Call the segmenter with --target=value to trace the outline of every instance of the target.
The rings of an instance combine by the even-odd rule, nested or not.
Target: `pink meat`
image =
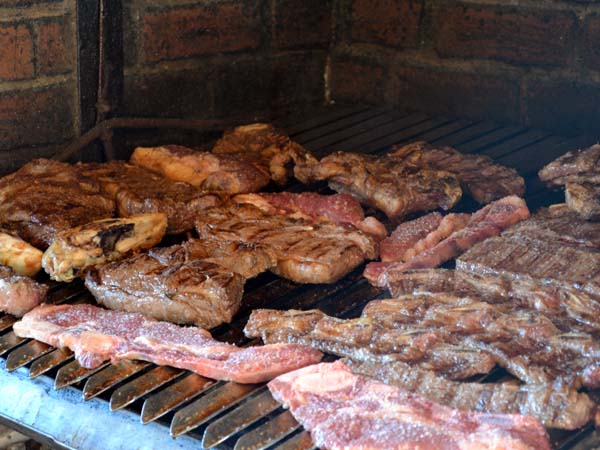
[[[38,283],[34,280],[25,276],[16,275],[10,267],[0,265],[0,311],[19,317],[32,309],[44,301],[47,291],[47,286]]]
[[[390,236],[382,241],[380,247],[380,252],[381,260],[385,262],[404,260],[403,255],[418,242],[430,233],[438,228],[442,220],[442,215],[438,212],[434,212],[413,220],[402,223],[392,232]]]
[[[406,262],[393,263],[386,267],[366,268],[365,275],[371,283],[381,287],[387,287],[394,279],[394,275],[413,269],[433,268],[461,254],[477,243],[499,234],[505,229],[519,222],[528,218],[530,213],[524,200],[516,196],[508,196],[489,204],[473,214],[465,227],[453,233],[447,238]]]
[[[276,344],[257,347],[241,348],[214,340],[208,331],[194,327],[185,327],[149,319],[141,314],[107,310],[89,305],[43,305],[26,314],[21,321],[14,324],[13,329],[18,336],[33,338],[56,347],[67,347],[73,350],[78,361],[84,368],[93,368],[108,360],[138,359],[190,370],[209,378],[235,381],[241,383],[257,383],[269,380],[283,373],[318,362],[322,355],[316,350],[296,344]]]
[[[535,419],[528,416],[478,413],[461,411],[437,404],[396,387],[353,374],[340,360],[334,363],[322,363],[285,374],[271,381],[268,386],[274,397],[291,411],[292,415],[310,432],[316,446],[325,449],[391,449],[482,450],[550,450],[550,444],[544,427]]]

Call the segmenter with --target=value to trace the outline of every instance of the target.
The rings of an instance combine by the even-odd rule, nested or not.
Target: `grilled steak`
[[[282,192],[278,193],[269,193],[238,195],[233,200],[238,203],[244,203],[251,204],[268,213],[275,214],[285,214],[297,217],[303,217],[315,219],[326,219],[340,225],[347,224],[379,238],[385,237],[387,233],[384,225],[374,217],[365,218],[363,209],[358,201],[346,194],[322,195],[311,192],[299,193]]]
[[[397,158],[407,158],[411,163],[437,170],[441,170],[453,173],[458,179],[463,190],[482,205],[509,195],[523,196],[525,192],[525,186],[524,179],[518,175],[516,170],[493,162],[492,158],[482,155],[464,154],[450,147],[436,147],[422,141],[405,145],[393,147],[390,154]]]
[[[477,383],[455,382],[438,376],[432,371],[417,368],[399,361],[382,364],[354,361],[349,359],[344,361],[345,365],[356,374],[372,378],[421,396],[433,402],[464,411],[498,414],[519,414],[533,417],[547,427],[570,430],[580,428],[593,420],[597,406],[585,393],[579,393],[574,389],[548,384],[533,384],[517,385],[502,383]]]
[[[17,275],[34,276],[41,268],[42,252],[24,241],[8,233],[0,231],[0,265],[9,266]]]
[[[85,284],[97,301],[111,309],[132,312],[139,312],[156,319],[185,324],[194,324],[207,329],[225,322],[230,322],[240,306],[245,280],[241,275],[216,264],[200,260],[180,263],[167,261],[155,258],[148,254],[141,254],[123,260],[106,264],[86,276]]]
[[[40,249],[45,249],[52,241],[56,233],[94,220],[112,217],[115,211],[115,203],[101,194],[99,184],[89,177],[84,176],[71,165],[47,159],[35,159],[17,171],[0,179],[0,225]]]
[[[42,264],[45,270],[54,280],[67,282],[91,268],[100,266],[110,261],[121,259],[136,251],[143,249],[148,249],[159,243],[164,236],[167,225],[167,216],[161,213],[132,216],[127,218],[107,219],[96,221],[58,233],[53,242],[43,255]]]
[[[540,179],[552,185],[563,185],[567,183],[600,183],[600,145],[596,144],[588,148],[570,151],[550,163],[541,169],[538,174]]]
[[[588,183],[567,183],[565,186],[565,200],[568,207],[579,214],[584,219],[597,221],[600,217],[600,185],[595,185]]]
[[[174,181],[184,182],[207,191],[216,191],[228,194],[235,194],[259,191],[270,182],[270,174],[268,168],[263,166],[257,161],[253,161],[251,157],[240,155],[221,155],[198,151],[186,147],[175,145],[156,147],[139,147],[135,149],[131,157],[130,162],[162,175]]]
[[[529,211],[525,203],[521,198],[514,196],[509,196],[489,204],[473,214],[464,228],[454,232],[448,237],[432,247],[414,257],[406,262],[394,263],[386,267],[380,268],[379,266],[367,268],[365,275],[372,284],[382,287],[386,287],[393,282],[397,274],[411,269],[432,268],[459,255],[479,242],[483,241],[490,237],[498,234],[505,229],[529,217]]]
[[[325,157],[321,161],[308,160],[296,166],[294,172],[297,178],[304,183],[309,183],[327,179],[330,187],[337,192],[350,194],[355,197],[362,203],[379,209],[392,219],[398,219],[413,212],[433,210],[439,207],[449,209],[460,199],[462,192],[455,176],[448,172],[421,168],[407,162],[402,158],[397,158],[393,155],[376,156],[342,152],[337,152]]]
[[[250,204],[230,204],[219,208],[212,208],[196,221],[196,226],[200,240],[221,243],[226,246],[232,243],[249,247],[260,247],[266,251],[276,263],[270,270],[278,275],[300,283],[329,283],[334,282],[355,268],[366,259],[374,259],[378,253],[378,246],[375,238],[359,230],[324,220],[310,220],[283,214],[270,214]]]
[[[438,404],[394,386],[389,386],[378,381],[353,374],[341,361],[331,363],[322,363],[282,375],[271,381],[268,386],[274,397],[291,411],[292,415],[309,431],[316,446],[326,449],[460,449],[491,449],[549,450],[550,446],[545,429],[537,420],[529,416],[489,414],[459,411]]]
[[[185,183],[178,183],[153,173],[140,167],[120,161],[111,161],[106,163],[95,163],[77,164],[77,169],[82,173],[97,180],[105,194],[115,200],[118,207],[119,215],[125,217],[138,214],[149,213],[163,213],[167,215],[168,221],[167,233],[172,234],[181,233],[193,228],[196,216],[203,213],[205,209],[220,204],[220,199],[217,195],[203,192]]]
[[[9,266],[0,265],[0,311],[19,317],[32,309],[44,301],[47,291],[47,286],[38,283],[29,277],[16,275]]]
[[[477,374],[488,373],[493,367],[495,363],[493,358],[485,352],[473,349],[460,344],[448,343],[454,339],[447,331],[415,326],[398,329],[386,327],[374,320],[365,318],[343,320],[328,316],[318,310],[304,311],[280,311],[265,309],[256,309],[252,313],[244,330],[247,337],[261,337],[265,343],[301,343],[329,353],[362,361],[385,363],[400,360],[422,368],[428,369],[452,379],[465,379]]]
[[[322,355],[314,350],[295,345],[282,345],[241,348],[214,340],[206,330],[192,327],[181,327],[170,323],[151,320],[141,314],[110,311],[90,305],[69,305],[51,306],[40,306],[24,316],[22,320],[14,325],[14,331],[19,336],[33,338],[57,347],[67,347],[73,350],[78,361],[84,368],[93,368],[108,360],[115,362],[124,359],[139,359],[189,370],[210,378],[236,381],[242,383],[256,383],[268,380],[278,375],[319,361]]]
[[[256,123],[237,127],[225,133],[221,139],[217,141],[212,150],[215,155],[230,155],[252,161],[269,173],[272,180],[279,184],[285,184],[293,172],[294,165],[302,162],[315,161],[313,156],[301,146],[269,124],[261,123]]]

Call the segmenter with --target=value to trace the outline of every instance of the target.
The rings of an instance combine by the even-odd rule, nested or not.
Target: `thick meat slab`
[[[257,383],[266,381],[278,375],[319,361],[322,355],[314,350],[293,344],[241,348],[217,341],[204,329],[192,327],[181,327],[170,323],[151,320],[141,314],[110,311],[90,305],[69,305],[39,307],[24,316],[22,320],[13,325],[17,335],[36,339],[56,347],[67,347],[73,350],[78,361],[84,368],[93,368],[108,360],[115,362],[124,359],[138,359],[190,370],[209,378],[235,381],[241,383]]]
[[[436,267],[442,263],[456,257],[476,244],[500,233],[505,229],[522,221],[529,217],[529,211],[524,200],[515,196],[510,196],[493,202],[474,213],[469,220],[464,228],[458,230],[442,241],[406,262],[394,263],[381,270],[366,270],[365,275],[371,283],[381,287],[387,287],[398,274],[410,269],[431,268]]]
[[[176,145],[167,145],[156,147],[139,147],[135,149],[131,157],[130,162],[162,175],[174,181],[183,182],[204,190],[222,192],[228,194],[235,194],[259,191],[270,182],[270,174],[268,167],[264,167],[260,162],[246,155],[222,155],[199,151]]]
[[[207,208],[220,204],[220,199],[217,195],[204,192],[185,183],[175,182],[137,166],[121,161],[111,161],[106,163],[93,163],[77,164],[77,169],[82,173],[97,180],[101,187],[103,193],[115,200],[120,216],[125,217],[138,214],[149,213],[163,213],[167,215],[168,221],[167,234],[181,233],[193,228],[195,218],[203,213]]]
[[[228,245],[232,243],[252,247],[259,246],[266,251],[276,263],[270,270],[278,275],[300,283],[329,283],[334,282],[355,268],[366,259],[374,259],[378,253],[378,243],[374,237],[354,228],[322,220],[309,220],[283,214],[270,214],[251,204],[234,204],[218,208],[212,208],[196,221],[196,227],[200,240]]]
[[[206,328],[211,328],[225,322],[229,323],[240,306],[245,280],[241,275],[217,264],[200,260],[178,263],[162,260],[147,254],[141,254],[123,260],[105,264],[96,271],[87,273],[85,284],[97,301],[110,309],[133,312],[139,312],[156,319],[185,324],[193,324]]]
[[[47,286],[38,283],[29,277],[16,275],[9,266],[0,265],[0,311],[19,317],[32,309],[44,301],[47,291]]]
[[[600,183],[600,145],[596,144],[587,148],[570,151],[550,163],[541,169],[538,174],[540,179],[552,185],[563,185],[567,183],[579,183],[586,182],[595,184]]]
[[[0,179],[0,225],[10,231],[15,233],[24,240],[38,248],[45,249],[50,245],[56,233],[94,220],[112,217],[115,211],[115,203],[101,193],[99,184],[91,178],[82,175],[75,167],[68,164],[46,159],[35,159],[17,171]]]
[[[459,411],[435,403],[396,387],[353,374],[342,362],[322,363],[282,375],[270,382],[268,386],[274,397],[292,412],[294,416],[311,434],[316,446],[326,449],[412,449],[416,450],[445,449],[549,450],[550,446],[545,429],[537,420],[529,416],[488,414]]]
[[[44,254],[41,264],[53,280],[68,282],[91,268],[100,266],[110,261],[121,259],[136,251],[151,248],[162,240],[167,227],[167,218],[163,213],[137,215],[126,218],[105,219],[88,223],[59,233]]]
[[[516,170],[493,162],[491,158],[483,155],[469,154],[464,154],[450,147],[436,147],[426,142],[420,141],[406,145],[392,147],[391,154],[398,158],[403,157],[416,164],[438,170],[442,170],[453,173],[459,180],[463,190],[482,205],[509,195],[523,196],[525,192],[525,186],[524,179],[518,175]]]
[[[30,276],[34,276],[41,268],[41,264],[43,252],[27,243],[21,239],[10,234],[0,231],[0,265],[9,266],[17,275]]]
[[[597,221],[600,217],[600,185],[596,185],[588,183],[567,183],[565,186],[565,201],[569,208],[578,213],[583,219]]]
[[[264,123],[255,123],[237,127],[232,130],[225,132],[222,138],[216,142],[212,150],[215,155],[229,155],[253,161],[261,167],[268,171],[272,180],[279,184],[285,184],[291,175],[296,164],[315,161],[314,157],[308,151],[271,125]]]
[[[458,181],[454,175],[446,171],[424,169],[393,155],[376,156],[342,152],[335,152],[319,161],[309,160],[297,165],[294,171],[297,179],[305,183],[327,180],[331,188],[337,192],[350,194],[362,203],[379,209],[392,219],[397,219],[415,212],[432,210],[438,208],[449,209],[459,200],[462,194]]]
[[[545,427],[573,430],[584,426],[594,419],[597,406],[587,395],[565,386],[559,386],[548,384],[525,384],[458,382],[451,381],[437,375],[431,371],[414,367],[399,361],[384,364],[364,362],[358,362],[348,359],[343,363],[356,374],[366,376],[421,396],[433,402],[464,411],[498,414],[519,414],[533,417],[541,422]]]

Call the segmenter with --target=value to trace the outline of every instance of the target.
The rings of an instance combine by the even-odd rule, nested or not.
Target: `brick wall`
[[[335,6],[336,16],[335,40],[332,51],[332,95],[334,99],[393,104],[426,111],[478,118],[488,118],[569,133],[589,132],[600,135],[600,39],[600,2],[596,0],[563,1],[557,0],[481,0],[477,1],[437,0],[339,0]]]
[[[0,167],[7,169],[16,167],[32,157],[48,155],[60,144],[68,141],[78,133],[76,48],[75,41],[75,1],[46,1],[0,0]]]
[[[125,74],[123,114],[135,115],[227,117],[273,111],[291,110],[322,103],[324,98],[324,76],[331,37],[331,2],[327,0],[208,0],[201,1],[134,0],[125,3]]]

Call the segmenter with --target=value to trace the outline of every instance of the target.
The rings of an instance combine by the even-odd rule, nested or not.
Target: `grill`
[[[274,401],[264,385],[241,385],[230,382],[216,382],[186,371],[137,361],[125,361],[91,370],[82,369],[68,350],[56,349],[36,341],[16,337],[12,330],[13,316],[3,315],[0,321],[0,421],[57,448],[83,447],[86,439],[96,439],[97,448],[187,448],[260,449],[312,449],[313,445],[307,432]],[[435,144],[451,145],[462,151],[489,155],[500,163],[517,168],[526,180],[528,205],[533,209],[563,200],[563,193],[546,190],[535,176],[540,167],[570,149],[592,144],[593,140],[585,136],[563,137],[532,129],[502,126],[486,121],[472,121],[391,109],[360,106],[336,106],[315,111],[302,119],[286,118],[275,120],[295,140],[320,157],[332,150],[382,153],[392,144],[423,139]],[[243,308],[232,323],[212,330],[214,338],[241,345],[252,344],[243,335],[242,329],[251,310],[259,307],[308,309],[315,308],[339,317],[357,317],[365,303],[382,294],[361,278],[361,267],[334,285],[299,285],[266,273],[246,284]],[[102,140],[105,157],[111,159],[117,152],[116,136],[126,141],[144,129],[153,129],[154,137],[165,139],[171,129],[219,128],[223,123],[166,120],[119,120],[100,125],[59,155],[65,158],[78,150],[89,156]],[[600,437],[590,426],[574,432],[551,431],[551,441],[555,449],[587,449],[599,446]],[[50,285],[49,303],[94,301],[81,282],[62,284],[47,281]],[[473,210],[477,206],[465,198],[458,209]],[[505,374],[496,371],[482,380],[496,381]],[[289,190],[306,189],[298,185],[290,185]]]

